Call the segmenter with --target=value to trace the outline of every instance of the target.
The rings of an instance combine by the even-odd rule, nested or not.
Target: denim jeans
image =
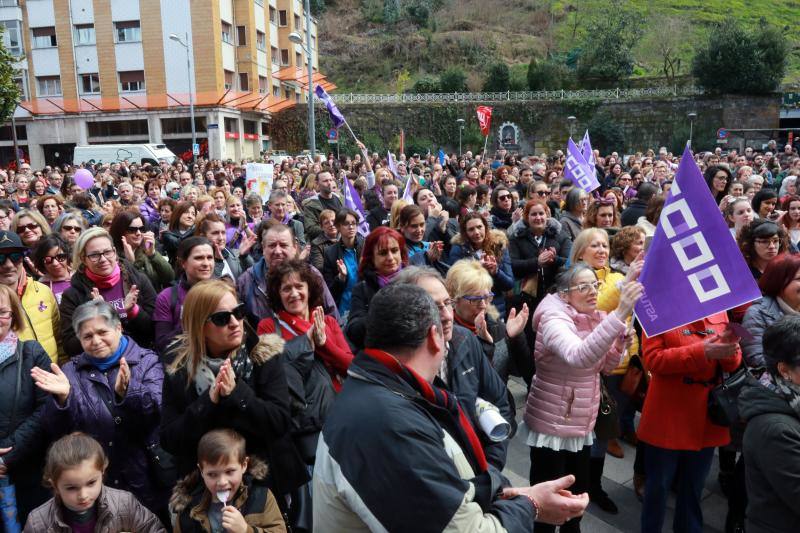
[[[666,502],[674,479],[678,473],[675,517],[673,523],[673,531],[677,533],[703,533],[703,518],[700,504],[703,488],[711,467],[715,448],[705,448],[698,451],[672,450],[646,445],[645,454],[646,483],[641,520],[641,533],[661,533],[666,510]]]

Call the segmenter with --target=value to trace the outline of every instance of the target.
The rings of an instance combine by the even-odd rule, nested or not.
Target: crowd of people
[[[800,159],[794,147],[701,152],[694,155],[731,234],[749,267],[763,294],[763,299],[648,338],[632,313],[644,289],[638,280],[680,159],[663,148],[625,156],[593,153],[600,188],[588,194],[564,177],[565,155],[461,154],[440,157],[399,154],[395,167],[359,142],[360,153],[340,158],[287,159],[276,165],[268,198],[246,190],[244,165],[219,161],[138,164],[130,161],[0,171],[0,483],[5,508],[4,531],[14,531],[14,520],[27,531],[496,531],[577,532],[589,501],[608,514],[622,511],[602,485],[606,455],[624,456],[623,440],[635,446],[634,482],[643,533],[661,532],[670,491],[676,493],[675,532],[703,532],[701,497],[714,457],[719,459],[719,482],[729,502],[725,532],[800,532],[800,193]],[[739,396],[740,420],[726,426],[708,416],[709,391],[742,367],[752,376]],[[513,487],[504,475],[510,439],[520,430],[530,451],[529,487]],[[513,379],[528,390],[524,406],[517,406],[507,385]],[[78,169],[92,173],[94,185],[84,189],[73,177]],[[362,214],[341,193],[350,185],[361,198]]]

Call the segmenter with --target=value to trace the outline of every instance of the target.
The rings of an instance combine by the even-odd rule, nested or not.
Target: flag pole
[[[483,150],[482,159],[482,163],[485,162],[485,157],[488,141],[488,135],[485,136],[485,141]]]
[[[350,132],[356,142],[358,139],[351,128],[348,122],[345,119],[344,123],[347,127],[348,131]]]

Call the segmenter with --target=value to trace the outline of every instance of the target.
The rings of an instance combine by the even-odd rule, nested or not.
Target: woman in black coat
[[[289,393],[284,368],[276,356],[283,351],[284,341],[275,335],[261,337],[255,348],[248,354],[244,337],[244,306],[238,302],[235,290],[226,282],[218,280],[200,281],[190,289],[185,299],[182,323],[183,332],[166,358],[169,363],[164,380],[160,434],[162,447],[175,456],[180,478],[197,467],[196,451],[199,440],[210,429],[231,428],[246,437],[248,454],[260,456],[270,462],[269,484],[276,495],[286,495],[309,480],[303,462],[290,439]],[[282,506],[286,499],[278,497]]]
[[[46,501],[51,495],[41,486],[41,470],[47,445],[44,435],[42,418],[48,394],[36,387],[31,376],[32,368],[37,367],[46,371],[50,370],[51,361],[44,349],[37,341],[19,341],[16,335],[25,328],[25,316],[15,291],[5,285],[0,285],[0,476],[6,476],[16,490],[18,521],[25,523],[28,513]]]
[[[154,327],[151,319],[155,306],[156,293],[149,279],[125,259],[118,256],[111,237],[103,228],[91,228],[81,234],[75,245],[72,264],[79,266],[71,280],[71,286],[64,292],[59,306],[61,335],[66,353],[71,358],[83,352],[81,344],[73,330],[72,317],[75,308],[93,298],[103,299],[113,306],[120,316],[124,334],[130,336],[142,348],[152,348],[154,338]]]

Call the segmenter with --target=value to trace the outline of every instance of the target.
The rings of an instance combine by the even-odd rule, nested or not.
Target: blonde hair
[[[455,262],[448,271],[445,280],[445,285],[450,296],[457,299],[469,294],[484,293],[491,290],[493,283],[492,277],[486,269],[476,259],[462,259]]]
[[[390,213],[390,228],[394,229],[399,230],[400,214],[403,208],[410,204],[406,200],[398,199],[393,202],[392,207]]]
[[[0,299],[4,296],[8,301],[11,312],[11,330],[18,333],[25,328],[25,322],[23,310],[18,296],[15,290],[4,284],[0,284]]]
[[[207,349],[205,337],[203,330],[209,316],[215,312],[221,300],[225,294],[229,294],[238,299],[235,289],[227,282],[216,279],[211,279],[198,282],[188,291],[183,306],[184,312],[181,318],[181,324],[183,333],[177,336],[178,346],[175,359],[168,369],[169,374],[173,374],[183,367],[187,367],[187,383],[191,383],[194,379],[199,363],[207,354]]]
[[[572,246],[570,258],[570,263],[575,264],[582,261],[582,255],[589,246],[592,240],[597,236],[601,235],[605,239],[607,246],[609,243],[608,233],[604,230],[599,228],[589,228],[581,231],[576,237]]]
[[[46,220],[43,215],[36,211],[28,209],[21,209],[14,215],[10,224],[10,231],[17,233],[19,221],[22,217],[27,217],[33,220],[40,228],[42,232],[42,236],[48,235],[52,233],[49,223]]]
[[[77,268],[77,266],[83,263],[84,250],[88,242],[96,238],[105,238],[109,241],[111,248],[114,248],[113,239],[107,231],[101,227],[93,227],[81,233],[74,245],[72,262],[73,268]]]

